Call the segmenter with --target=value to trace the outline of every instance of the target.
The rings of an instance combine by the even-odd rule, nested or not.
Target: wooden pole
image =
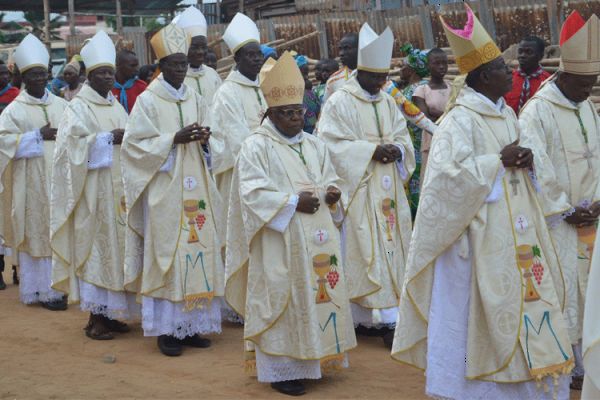
[[[240,14],[241,13],[245,12],[244,11],[244,2],[243,0],[239,0],[238,6]]]
[[[557,45],[559,42],[559,23],[560,19],[558,13],[557,0],[547,0],[547,11],[549,27],[551,40],[551,45]]]
[[[118,36],[123,34],[123,26],[122,15],[121,4],[121,0],[115,0],[116,4],[116,28]]]
[[[221,22],[221,4],[220,0],[216,0],[216,24],[220,24]]]
[[[44,29],[45,43],[49,53],[51,53],[50,36],[50,9],[49,0],[43,0],[44,22]]]
[[[70,30],[70,35],[74,37],[76,33],[75,28],[75,18],[74,11],[75,13],[74,4],[74,0],[69,0],[68,3],[69,26]]]

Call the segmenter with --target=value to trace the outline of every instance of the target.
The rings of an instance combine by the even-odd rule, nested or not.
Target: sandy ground
[[[26,306],[18,302],[18,288],[10,283],[6,291],[0,291],[0,399],[122,399],[126,398],[155,399],[238,399],[291,398],[274,392],[267,384],[259,384],[255,379],[244,374],[242,366],[242,327],[230,324],[224,325],[222,334],[212,336],[213,346],[207,350],[186,348],[182,357],[168,358],[159,353],[154,338],[144,338],[139,324],[132,324],[132,332],[118,336],[112,341],[92,341],[85,337],[82,329],[87,321],[87,315],[74,306],[64,312],[50,312],[38,306]],[[423,372],[392,361],[380,338],[359,337],[359,346],[350,353],[350,368],[307,385],[306,399],[425,399]],[[107,356],[117,358],[113,364],[104,361]],[[8,270],[4,280],[11,282]],[[573,393],[572,400],[579,399],[578,394]]]

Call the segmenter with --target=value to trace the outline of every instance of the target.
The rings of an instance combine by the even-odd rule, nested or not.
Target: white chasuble
[[[550,224],[550,232],[554,241],[563,269],[567,291],[567,301],[565,309],[571,340],[574,344],[581,340],[583,317],[583,309],[590,265],[596,234],[596,226],[578,228],[563,221],[563,217],[574,207],[582,206],[587,207],[600,199],[600,119],[592,102],[588,100],[576,105],[569,101],[560,91],[552,80],[542,87],[521,111],[519,119],[523,135],[523,145],[533,149],[536,161],[536,173],[542,192],[540,198],[544,212]]]
[[[118,101],[104,98],[88,85],[84,85],[80,92],[68,105],[59,127],[54,158],[54,171],[51,188],[51,243],[53,251],[53,287],[68,294],[70,303],[80,302],[79,279],[100,288],[116,292],[124,291],[124,253],[126,212],[120,164],[120,145],[113,145],[111,131],[125,128],[128,115]],[[94,165],[95,157],[103,159],[100,167]]]
[[[207,166],[202,146],[196,141],[186,144],[173,144],[174,136],[180,129],[193,123],[205,126],[207,107],[202,97],[185,85],[179,90],[184,94],[177,100],[166,88],[167,83],[159,76],[138,99],[135,107],[129,118],[121,151],[121,161],[126,202],[128,211],[125,257],[125,283],[127,288],[138,291],[142,296],[179,303],[178,310],[184,313],[203,309],[214,297],[223,295],[223,277],[224,273],[221,254],[225,221],[220,206],[221,200]]]
[[[24,89],[11,104],[0,114],[0,203],[0,211],[3,215],[0,219],[0,235],[4,241],[4,245],[11,248],[16,252],[24,252],[33,257],[51,257],[49,234],[50,213],[49,208],[49,189],[54,145],[54,141],[42,141],[38,130],[49,123],[52,128],[57,128],[67,103],[62,99],[48,92],[43,99],[32,97]],[[19,156],[20,150],[25,144],[25,140],[29,143],[22,156]],[[40,147],[39,153],[34,147]]]
[[[344,361],[344,352],[356,347],[340,250],[339,234],[325,201],[326,188],[331,185],[340,188],[339,179],[335,173],[324,142],[304,132],[300,143],[290,144],[267,119],[258,130],[243,143],[234,171],[230,210],[229,214],[226,253],[226,300],[236,312],[244,317],[244,339],[252,342],[262,353],[272,356],[284,356],[298,360],[320,360],[323,366],[340,367]],[[282,233],[273,229],[268,225],[288,203],[290,197],[302,191],[310,191],[321,200],[319,210],[314,214],[295,212]]]
[[[211,142],[212,158],[212,170],[227,212],[234,163],[243,141],[259,127],[267,108],[267,104],[260,88],[258,80],[251,81],[235,69],[228,76],[215,94],[213,103],[210,107],[209,123],[215,141]]]
[[[319,136],[327,143],[336,171],[343,180],[343,192],[348,194],[349,200],[345,222],[344,262],[349,295],[352,302],[368,309],[383,309],[398,306],[411,233],[411,216],[403,184],[409,179],[415,165],[414,150],[403,118],[392,97],[383,92],[371,97],[358,85],[357,78],[353,78],[327,101],[319,123]],[[401,147],[403,155],[401,162],[386,164],[373,161],[371,157],[379,144],[392,144]]]
[[[500,110],[487,103],[471,88],[465,87],[459,96],[455,107],[446,117],[434,137],[410,249],[392,355],[396,360],[427,369],[428,326],[432,299],[441,294],[432,290],[435,263],[449,248],[457,248],[461,258],[470,260],[471,274],[467,322],[466,365],[464,379],[508,383],[515,383],[568,374],[573,366],[573,358],[565,322],[562,313],[565,297],[562,273],[533,183],[527,171],[516,169],[504,170],[500,157],[501,149],[519,138],[518,122],[512,110],[505,106]],[[442,329],[453,329],[450,324]]]
[[[190,88],[194,90],[204,98],[208,106],[212,105],[214,96],[217,90],[222,83],[222,81],[218,73],[213,68],[203,65],[196,69],[197,68],[188,67],[188,71],[184,83]]]
[[[589,275],[589,281],[587,295],[585,301],[585,308],[583,324],[583,335],[582,339],[583,351],[583,362],[585,369],[585,375],[583,389],[581,399],[586,400],[594,400],[600,398],[600,291],[600,257],[593,257]],[[595,246],[600,240],[600,236],[597,236]]]

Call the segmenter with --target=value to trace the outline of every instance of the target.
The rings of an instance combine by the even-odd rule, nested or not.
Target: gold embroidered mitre
[[[175,25],[169,24],[154,35],[150,41],[158,60],[173,54],[180,53],[187,55],[191,39],[187,33],[182,29]]]
[[[269,107],[275,107],[287,105],[298,105],[303,103],[305,84],[304,79],[292,55],[286,51],[272,67],[265,71],[263,78],[259,84]]]
[[[596,75],[600,74],[600,19],[593,13],[587,23],[575,9],[566,19],[561,30],[560,40],[561,58],[559,70],[578,75]]]
[[[475,15],[470,7],[465,3],[467,18],[467,22],[463,29],[456,29],[449,26],[440,15],[440,17],[445,33],[451,48],[456,58],[457,65],[461,74],[465,74],[470,72],[482,65],[492,61],[501,55],[500,50]]]
[[[276,60],[270,57],[265,61],[265,62],[261,68],[261,69],[259,73],[259,82],[263,82],[266,74],[270,71],[277,62]]]

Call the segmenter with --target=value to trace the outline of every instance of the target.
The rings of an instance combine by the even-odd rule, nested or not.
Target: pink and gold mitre
[[[578,75],[596,75],[600,74],[600,19],[593,13],[587,23],[577,11],[573,11],[566,19],[561,29],[560,42],[561,54],[561,58],[559,70]]]
[[[180,53],[187,55],[191,39],[189,35],[181,28],[173,24],[169,24],[156,33],[151,39],[150,42],[158,60],[173,54]]]
[[[470,72],[482,65],[492,61],[502,55],[501,52],[490,36],[475,15],[470,7],[465,3],[467,18],[466,26],[462,29],[456,29],[449,26],[440,15],[440,17],[445,33],[451,48],[456,58],[457,65],[461,74],[465,74]]]
[[[263,79],[260,83],[261,89],[269,107],[275,107],[289,105],[298,105],[303,103],[305,84],[304,79],[292,55],[287,50],[271,68],[263,72]]]

